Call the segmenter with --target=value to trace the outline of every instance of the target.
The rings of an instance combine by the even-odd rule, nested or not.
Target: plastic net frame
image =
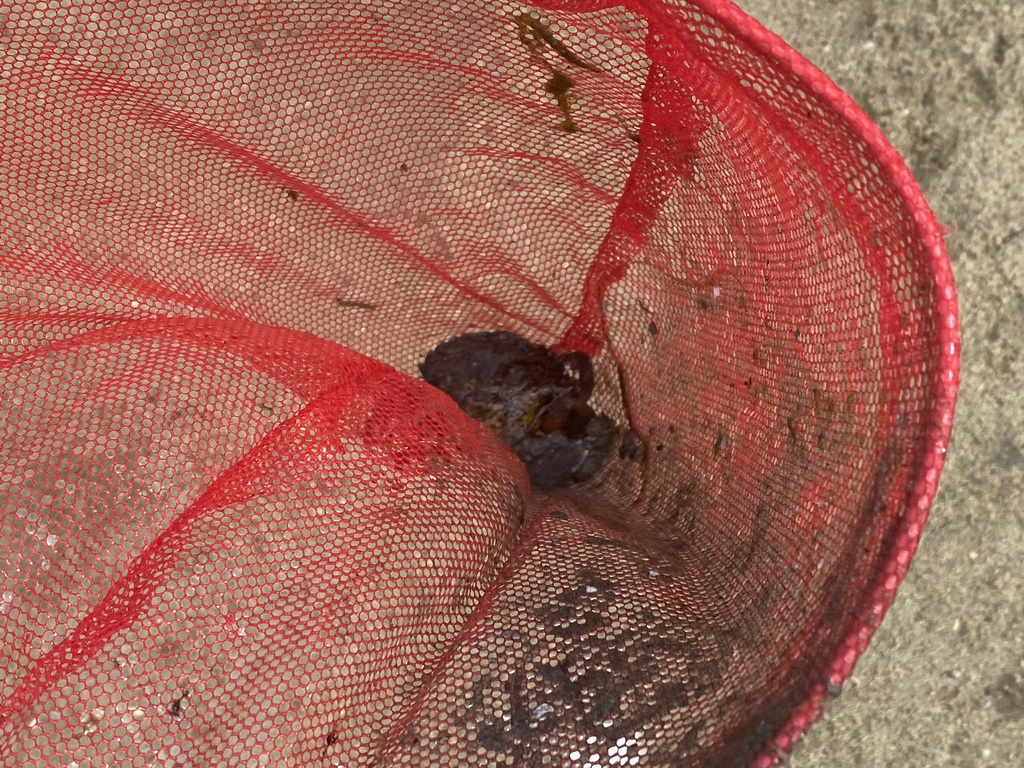
[[[0,759],[6,765],[775,765],[848,676],[892,600],[919,540],[947,447],[960,363],[955,295],[941,231],[902,161],[860,109],[814,67],[730,3],[681,4],[297,4],[145,6],[8,3],[2,14],[0,286],[4,292],[0,680]],[[639,460],[624,449],[588,487],[554,495],[531,491],[522,465],[491,435],[414,375],[426,351],[453,334],[493,327],[594,357],[597,407],[636,433]]]

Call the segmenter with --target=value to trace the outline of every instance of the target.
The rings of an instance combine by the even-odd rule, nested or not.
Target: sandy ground
[[[963,371],[956,425],[940,492],[914,564],[888,617],[839,698],[790,760],[793,768],[931,768],[1024,765],[1024,497],[1020,486],[1024,472],[1024,405],[1019,388],[1024,381],[1024,89],[1024,3],[995,0],[741,0],[739,4],[816,63],[865,108],[907,160],[941,222],[957,229],[947,242],[957,279],[963,334]]]

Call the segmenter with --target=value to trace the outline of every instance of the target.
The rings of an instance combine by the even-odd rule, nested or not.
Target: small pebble
[[[538,720],[543,720],[548,715],[554,711],[551,705],[545,703],[537,706],[532,712],[533,719]]]

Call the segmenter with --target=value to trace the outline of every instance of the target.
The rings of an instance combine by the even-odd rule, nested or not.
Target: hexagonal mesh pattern
[[[938,482],[953,412],[959,356],[955,296],[939,229],[900,159],[851,101],[784,44],[726,2],[554,2],[545,6],[363,2],[117,4],[13,1],[0,13],[0,288],[3,292],[0,469],[0,764],[52,766],[771,766],[787,752],[852,669],[905,574]],[[595,408],[619,425],[620,448],[587,485],[549,492],[532,489],[525,467],[491,432],[415,376],[426,352],[453,335],[496,328],[593,358]]]

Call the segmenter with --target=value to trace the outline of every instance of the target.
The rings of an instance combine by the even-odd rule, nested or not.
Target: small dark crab
[[[618,432],[612,419],[596,413],[587,402],[594,387],[594,373],[590,357],[580,351],[561,355],[507,331],[474,332],[448,339],[429,353],[419,368],[424,380],[448,394],[468,415],[490,427],[525,463],[533,484],[545,490],[579,485],[594,476],[609,458]]]

